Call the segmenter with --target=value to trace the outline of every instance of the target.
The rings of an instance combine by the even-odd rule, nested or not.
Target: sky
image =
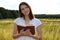
[[[31,7],[34,14],[60,14],[60,0],[0,0],[0,7],[4,7],[6,9],[15,10],[19,10],[18,7],[19,9],[19,4],[22,2],[27,2]]]

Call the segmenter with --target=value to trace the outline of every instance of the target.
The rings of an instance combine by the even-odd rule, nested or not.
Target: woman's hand
[[[24,29],[22,29],[19,34],[23,36],[23,35],[27,36],[31,36],[32,35],[30,31],[30,29],[27,29],[25,32]]]
[[[26,29],[28,30],[24,31],[24,35],[29,36],[31,36],[32,35],[30,31],[30,29]]]
[[[24,35],[24,29],[22,29],[19,34],[22,35]]]

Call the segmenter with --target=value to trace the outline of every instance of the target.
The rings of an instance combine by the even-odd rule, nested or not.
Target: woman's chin
[[[28,16],[28,14],[25,14],[25,16]]]

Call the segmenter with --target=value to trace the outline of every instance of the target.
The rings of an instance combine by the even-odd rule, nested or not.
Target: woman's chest
[[[27,23],[23,20],[20,21],[19,20],[17,24],[23,26],[34,26],[34,23],[31,21],[30,21]]]

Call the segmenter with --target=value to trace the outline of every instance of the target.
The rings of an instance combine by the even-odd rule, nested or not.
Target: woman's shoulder
[[[20,19],[22,18],[18,17],[13,20],[15,21]]]
[[[22,19],[22,17],[18,17],[14,19],[14,22],[21,21]]]
[[[40,22],[40,19],[36,18],[34,18],[33,21],[38,22]]]
[[[40,19],[36,18],[33,19],[33,24],[36,26],[43,24],[42,23]]]

